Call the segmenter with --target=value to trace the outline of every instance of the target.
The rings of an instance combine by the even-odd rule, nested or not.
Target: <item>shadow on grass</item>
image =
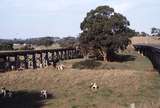
[[[14,94],[12,98],[5,98],[1,96],[0,99],[0,108],[39,108],[45,105],[45,100],[40,97],[40,93],[35,91],[27,92],[29,91],[17,91],[19,92],[14,92]],[[48,97],[48,99],[50,99],[54,98],[53,95],[49,94]]]
[[[135,56],[131,55],[125,55],[119,54],[115,54],[111,57],[111,61],[114,62],[124,62],[133,61],[137,58]]]
[[[77,62],[73,64],[72,68],[79,69],[95,69],[100,66],[101,66],[102,63],[95,60],[86,60],[78,62]]]

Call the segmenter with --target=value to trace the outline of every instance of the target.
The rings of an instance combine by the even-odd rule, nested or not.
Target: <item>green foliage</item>
[[[151,27],[151,34],[154,36],[160,36],[160,29],[158,28],[153,27],[152,29]]]
[[[42,37],[40,38],[36,38],[25,40],[25,41],[27,44],[38,45],[50,46],[51,45],[55,42],[54,41],[52,37]]]
[[[78,108],[80,106],[76,105],[73,105],[72,108]]]
[[[87,13],[87,15],[84,20],[81,24],[80,27],[83,32],[81,34],[79,40],[80,40],[80,44],[83,49],[88,50],[92,49],[93,50],[97,50],[104,58],[104,60],[107,56],[107,53],[116,51],[119,49],[124,50],[131,41],[128,39],[131,37],[136,34],[135,33],[135,32],[128,27],[130,25],[129,22],[126,17],[119,13],[116,13],[113,8],[111,8],[108,6],[100,6],[95,9],[96,10],[91,10],[91,11]]]
[[[74,48],[78,43],[78,42],[77,38],[73,37],[65,37],[61,39],[57,42],[59,43],[61,47],[66,48]]]
[[[135,32],[135,35],[138,36],[140,35],[140,32]]]
[[[0,39],[0,44],[5,44],[3,43],[12,44],[27,44],[36,45],[40,45],[49,46],[56,42],[61,38],[58,37],[38,37],[40,38],[36,38],[24,39],[25,40],[21,39],[16,39],[10,40],[4,39]]]
[[[13,44],[2,43],[4,44],[0,44],[0,51],[3,50],[13,50]]]
[[[72,67],[74,68],[83,69],[95,69],[101,65],[101,63],[94,60],[84,60],[86,61],[81,61],[74,64],[73,65]]]
[[[142,32],[141,31],[140,36],[145,36],[143,37],[150,35],[144,32]]]

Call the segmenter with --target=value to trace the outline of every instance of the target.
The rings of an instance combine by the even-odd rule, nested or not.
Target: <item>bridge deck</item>
[[[14,51],[0,51],[0,70],[11,70],[16,69],[16,70],[20,68],[24,68],[26,69],[31,68],[36,69],[38,67],[43,67],[47,66],[52,65],[54,66],[57,61],[62,60],[73,59],[77,58],[82,57],[80,51],[74,48],[66,48],[64,49],[56,49],[38,50],[32,50]]]
[[[50,52],[63,51],[69,50],[73,50],[75,49],[67,48],[65,49],[54,49],[40,50],[17,50],[13,51],[15,50],[11,51],[0,51],[0,56],[10,56],[18,54],[19,55],[27,54],[40,53]]]

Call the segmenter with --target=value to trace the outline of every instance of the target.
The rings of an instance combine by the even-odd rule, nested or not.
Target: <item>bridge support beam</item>
[[[36,69],[37,67],[36,61],[36,57],[35,54],[32,54],[32,59],[33,65],[33,69]]]
[[[39,67],[38,66],[42,65],[44,67],[45,63],[46,65],[50,65],[50,63],[57,59],[60,60],[64,60],[76,58],[80,56],[75,49],[55,49],[51,50],[38,50],[22,51],[12,51],[0,52],[0,62],[2,65],[1,67],[0,65],[0,70],[2,69],[6,70],[10,70],[14,67],[15,71],[16,70],[22,67],[26,69],[31,68],[35,69]],[[23,61],[22,59],[23,57]]]

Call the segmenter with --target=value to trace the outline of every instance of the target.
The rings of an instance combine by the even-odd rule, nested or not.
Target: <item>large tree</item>
[[[113,53],[119,49],[125,49],[130,42],[129,38],[134,35],[134,31],[132,30],[128,27],[130,24],[126,17],[119,13],[116,13],[113,8],[112,8],[108,6],[100,6],[95,9],[96,10],[92,10],[86,14],[88,15],[83,19],[85,20],[81,23],[80,27],[82,31],[82,32],[80,35],[80,44],[83,50],[84,49],[89,50],[93,50],[97,52],[102,56],[104,61],[108,59],[110,56],[109,54]],[[87,50],[86,52],[88,52]]]

